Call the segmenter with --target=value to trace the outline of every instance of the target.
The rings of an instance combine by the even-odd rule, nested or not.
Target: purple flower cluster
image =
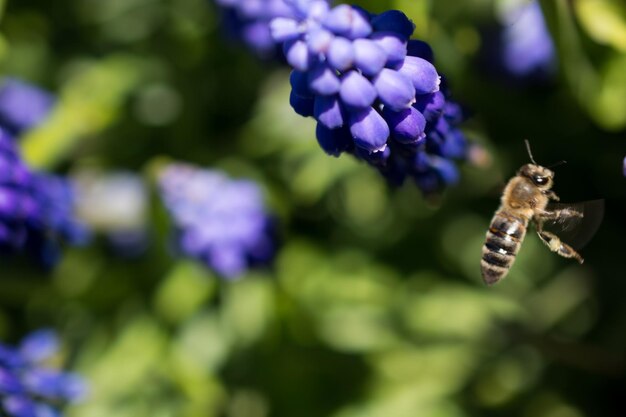
[[[286,2],[287,0],[214,0],[217,4],[222,12],[222,18],[225,29],[234,37],[242,41],[260,56],[268,58],[274,56],[277,51],[277,46],[270,34],[269,23],[273,18],[280,17],[294,17],[292,8]]]
[[[31,252],[44,266],[51,266],[57,260],[59,252],[58,245],[61,240],[74,244],[82,243],[88,238],[88,233],[84,226],[73,217],[73,193],[71,183],[64,178],[32,171],[21,159],[15,143],[7,133],[0,129],[0,253]]]
[[[21,133],[34,127],[43,121],[48,115],[55,101],[52,95],[32,85],[18,79],[12,78],[5,78],[0,86],[0,126],[2,126],[14,137],[18,137]]]
[[[15,417],[62,417],[60,408],[63,404],[80,400],[86,393],[86,385],[82,378],[74,374],[60,371],[53,368],[46,367],[42,364],[57,352],[59,343],[56,334],[50,330],[40,330],[30,334],[16,347],[0,344],[0,408],[2,416]]]
[[[463,117],[460,107],[450,100],[434,65],[432,51],[426,43],[409,39],[414,29],[413,23],[401,12],[393,10],[377,15],[372,15],[357,7],[342,4],[331,9],[325,0],[288,0],[296,17],[280,17],[271,21],[272,35],[275,41],[282,44],[286,60],[293,68],[290,79],[292,87],[290,102],[295,111],[302,116],[312,116],[318,121],[316,133],[319,144],[328,154],[337,156],[343,152],[348,152],[376,167],[393,183],[401,184],[406,177],[412,177],[425,193],[433,192],[457,180],[458,174],[454,159],[464,158],[466,153],[466,139],[457,126]]]
[[[234,180],[217,171],[206,170],[184,164],[170,164],[161,171],[159,177],[159,186],[163,202],[172,219],[176,229],[177,246],[182,253],[201,261],[222,276],[235,279],[253,265],[268,262],[273,257],[275,250],[275,223],[266,211],[261,190],[254,182],[246,180]]]

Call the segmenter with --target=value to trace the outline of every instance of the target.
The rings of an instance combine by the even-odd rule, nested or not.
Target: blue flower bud
[[[421,58],[411,56],[407,56],[398,71],[407,76],[412,82],[415,88],[416,94],[425,94],[434,92],[439,90],[440,78],[434,66],[429,62]]]
[[[293,92],[301,96],[306,97],[312,96],[313,94],[309,88],[308,73],[295,70],[292,70],[290,74],[290,84],[292,88]]]
[[[412,105],[423,114],[427,121],[433,121],[440,117],[443,111],[444,106],[446,102],[444,94],[440,91],[428,94],[416,95],[416,102]]]
[[[346,73],[341,80],[340,95],[342,100],[349,106],[356,108],[366,108],[372,105],[377,96],[377,92],[374,86],[362,75],[358,71],[351,70]]]
[[[407,44],[407,55],[412,56],[418,57],[426,60],[430,62],[430,63],[434,63],[434,54],[431,47],[425,42],[420,40],[410,39]]]
[[[320,28],[316,28],[308,32],[306,40],[310,53],[315,54],[322,54],[327,53],[334,38],[333,34],[327,30]]]
[[[426,136],[424,132],[426,125],[426,121],[423,115],[418,111],[412,107],[398,111],[398,112],[385,108],[383,111],[383,115],[388,124],[391,131],[391,135],[397,142],[405,144],[418,144],[423,143]]]
[[[415,90],[412,85],[411,80],[401,73],[392,69],[384,68],[380,72],[373,80],[373,84],[376,89],[378,96],[382,102],[393,110],[399,110],[407,108],[415,101]]]
[[[336,34],[344,36],[350,39],[354,39],[367,37],[371,33],[372,29],[368,17],[359,10],[347,5],[339,5],[330,10],[323,22],[324,26]]]
[[[387,58],[386,66],[393,67],[401,65],[407,54],[407,44],[397,33],[391,32],[377,32],[371,35],[372,40],[385,51]]]
[[[316,137],[321,148],[329,155],[337,157],[345,151],[349,151],[355,146],[349,130],[344,127],[330,130],[320,123],[318,123],[316,129]]]
[[[300,71],[306,71],[310,68],[312,59],[307,46],[305,42],[300,40],[296,40],[294,41],[288,41],[284,43],[283,49],[287,62],[294,68]]]
[[[371,23],[375,31],[380,32],[393,32],[398,34],[405,41],[409,39],[415,28],[415,26],[411,20],[403,13],[397,10],[391,10],[382,13],[376,16],[372,19]]]
[[[293,19],[284,17],[277,17],[270,22],[271,37],[277,42],[283,42],[295,39],[299,37],[302,31],[297,21]]]
[[[314,116],[314,98],[311,96],[299,96],[296,92],[292,90],[290,94],[289,102],[294,111],[298,114],[304,117]]]
[[[330,44],[327,55],[327,60],[332,67],[340,71],[345,71],[353,65],[355,53],[352,42],[342,37],[335,37]]]
[[[387,56],[384,50],[373,41],[368,39],[357,39],[353,42],[354,52],[354,59],[356,67],[365,75],[369,76],[373,76],[379,73],[387,61]]]
[[[384,149],[387,140],[389,136],[389,128],[383,117],[372,107],[360,110],[350,111],[349,116],[350,131],[357,146],[367,151],[372,152],[378,151]]]
[[[336,94],[339,90],[341,86],[341,83],[334,70],[329,67],[326,63],[318,63],[308,74],[309,87],[312,92],[319,95],[323,95],[323,96]]]
[[[342,126],[344,122],[341,109],[340,103],[337,96],[319,96],[315,98],[314,109],[314,116],[317,121],[329,129],[335,129]]]

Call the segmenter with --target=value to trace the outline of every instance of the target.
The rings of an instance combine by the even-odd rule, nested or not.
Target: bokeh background
[[[623,416],[624,355],[626,343],[626,183],[622,162],[626,152],[626,6],[617,0],[541,1],[555,49],[553,70],[538,77],[517,79],[492,66],[489,50],[498,31],[498,18],[506,2],[486,0],[374,0],[356,2],[374,13],[397,7],[416,23],[415,37],[428,41],[435,51],[437,68],[447,76],[455,98],[471,112],[463,130],[480,147],[462,170],[461,183],[440,195],[424,198],[413,184],[391,189],[375,171],[349,157],[325,156],[314,139],[314,121],[297,116],[288,105],[288,70],[279,63],[260,60],[246,47],[225,37],[215,5],[205,0],[4,0],[0,32],[0,73],[20,77],[54,93],[59,99],[49,119],[19,141],[26,160],[35,167],[61,173],[124,171],[137,173],[147,186],[145,247],[133,253],[115,251],[103,235],[88,247],[66,250],[60,265],[48,272],[23,260],[0,260],[0,336],[13,342],[30,329],[56,327],[64,338],[64,361],[91,381],[91,397],[67,411],[72,417],[266,417],[413,417],[499,416],[568,417]],[[154,191],[154,166],[166,158],[194,163],[258,181],[280,222],[282,245],[273,266],[231,281],[221,280],[197,262],[176,258],[165,213]],[[530,233],[507,279],[491,289],[482,284],[479,271],[480,249],[503,184],[528,159],[522,139],[530,139],[536,160],[546,164],[564,159],[569,163],[556,169],[556,191],[564,201],[606,199],[605,218],[596,236],[582,251],[586,261],[583,267],[552,254]]]

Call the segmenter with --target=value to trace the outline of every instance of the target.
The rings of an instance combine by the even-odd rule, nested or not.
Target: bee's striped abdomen
[[[510,214],[505,211],[498,211],[494,216],[486,236],[486,240],[482,250],[481,269],[483,278],[486,283],[490,285],[496,283],[504,277],[513,263],[521,243],[525,235],[528,220]]]

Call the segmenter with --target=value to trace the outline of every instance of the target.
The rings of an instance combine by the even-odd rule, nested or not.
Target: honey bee
[[[488,285],[494,284],[505,277],[513,263],[526,234],[528,223],[532,221],[535,225],[538,236],[548,247],[552,251],[566,258],[573,258],[582,264],[584,259],[569,245],[565,243],[556,235],[544,229],[544,222],[564,222],[569,219],[582,218],[584,213],[562,205],[564,208],[552,210],[548,209],[548,205],[551,201],[558,202],[559,198],[552,189],[555,172],[536,163],[532,155],[529,142],[525,142],[531,163],[522,166],[514,177],[510,179],[505,188],[501,200],[501,205],[494,215],[486,235],[486,240],[482,248],[481,271],[484,282]]]

